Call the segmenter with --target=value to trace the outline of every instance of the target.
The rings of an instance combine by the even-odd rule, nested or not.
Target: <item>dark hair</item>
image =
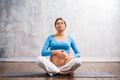
[[[58,20],[62,20],[64,23],[66,28],[66,24],[65,20],[64,20],[61,18],[57,18],[55,21],[55,25],[54,23],[55,27]]]

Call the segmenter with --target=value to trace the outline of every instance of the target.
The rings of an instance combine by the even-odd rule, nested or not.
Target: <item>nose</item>
[[[61,24],[60,22],[59,26],[63,25]]]

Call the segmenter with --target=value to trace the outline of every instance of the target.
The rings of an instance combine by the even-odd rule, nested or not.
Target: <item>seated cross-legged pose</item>
[[[72,75],[75,70],[81,65],[80,53],[72,37],[71,36],[67,36],[64,32],[66,28],[66,22],[61,18],[57,18],[55,22],[55,27],[57,31],[57,33],[49,36],[48,37],[43,47],[41,52],[42,56],[37,57],[37,61],[36,62],[39,66],[41,68],[45,70],[50,76],[58,74],[61,75]],[[75,54],[75,56],[74,57],[70,56],[70,48],[72,48]],[[50,60],[46,59],[45,56],[50,56]]]

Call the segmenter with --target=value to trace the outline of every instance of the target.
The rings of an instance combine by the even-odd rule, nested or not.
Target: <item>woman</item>
[[[67,74],[71,75],[73,74],[73,70],[74,72],[81,64],[80,53],[76,46],[75,42],[74,41],[71,37],[66,35],[64,32],[66,28],[66,22],[61,18],[57,18],[55,22],[55,27],[57,31],[57,33],[53,35],[48,36],[48,37],[45,43],[43,49],[42,47],[42,52],[41,52],[42,56],[40,56],[37,58],[37,64],[43,69],[50,75],[52,75],[50,76],[58,74],[63,75],[69,75]],[[73,57],[69,56],[70,52],[70,48],[72,48],[75,54],[75,56]],[[44,57],[41,57],[43,56],[50,56],[50,61],[48,60]]]

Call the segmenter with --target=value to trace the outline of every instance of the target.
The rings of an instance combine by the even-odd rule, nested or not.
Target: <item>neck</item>
[[[60,32],[57,32],[57,35],[61,36],[65,36],[65,35],[64,31]]]

